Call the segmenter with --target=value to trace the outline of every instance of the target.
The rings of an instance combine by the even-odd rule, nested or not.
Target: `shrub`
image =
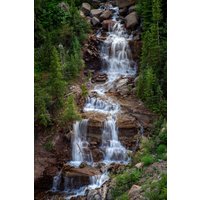
[[[112,199],[117,199],[117,198],[122,199],[123,196],[122,196],[119,198],[119,196],[126,192],[132,185],[138,181],[141,175],[141,171],[134,169],[131,173],[126,171],[122,174],[118,175],[116,178],[116,182],[114,187],[111,191],[112,197]],[[125,194],[124,195],[125,197]]]
[[[146,192],[145,193],[145,197],[146,197],[150,200],[167,200],[167,175],[165,174],[163,175],[162,175],[160,180],[155,182],[152,182],[150,185],[149,189],[145,191],[148,191]]]
[[[155,159],[154,158],[152,155],[144,155],[141,159],[141,161],[145,164],[143,165],[147,166],[153,163]]]

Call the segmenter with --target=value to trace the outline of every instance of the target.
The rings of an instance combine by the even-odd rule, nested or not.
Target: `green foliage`
[[[52,151],[54,147],[54,146],[51,140],[49,140],[44,144],[44,148],[48,151]]]
[[[166,82],[167,84],[166,55],[166,20],[163,16],[165,11],[163,4],[165,3],[160,0],[139,0],[136,8],[142,19],[142,26],[143,30],[142,37],[142,44],[141,62],[140,60],[141,68],[138,83],[136,87],[137,92],[137,96],[141,98],[151,110],[161,115],[166,116],[166,111],[167,113],[166,107],[167,89]]]
[[[164,173],[161,177],[161,179],[159,181],[153,182],[149,185],[149,189],[145,192],[145,197],[150,200],[167,200],[167,175],[165,174]]]
[[[85,19],[80,16],[79,9],[77,6],[81,5],[82,1],[76,0],[77,1],[67,0],[63,2],[68,6],[68,10],[61,9],[60,5],[58,4],[64,1],[59,0],[35,0],[34,17],[34,41],[35,51],[34,58],[35,62],[34,66],[35,74],[35,102],[34,106],[35,110],[35,121],[37,125],[46,127],[55,122],[55,115],[59,114],[65,105],[64,96],[67,90],[67,86],[70,81],[77,77],[80,71],[84,66],[81,53],[81,46],[91,28]],[[79,118],[74,115],[70,118],[72,119]],[[70,117],[66,115],[69,121]]]
[[[69,95],[65,104],[65,108],[63,114],[63,121],[66,122],[78,120],[82,119],[81,118],[78,112],[77,106],[76,106],[73,95],[70,95],[70,97]]]
[[[151,164],[155,161],[154,157],[151,155],[146,155],[142,157],[141,160],[144,164],[144,166],[147,166]]]
[[[61,62],[60,64],[58,53],[55,47],[53,47],[52,50],[51,58],[50,69],[50,74],[49,83],[51,87],[50,90],[50,94],[52,95],[54,103],[60,107],[61,106],[62,106],[64,98],[65,86],[65,82],[63,78],[62,68],[61,67]]]
[[[128,193],[126,192],[120,196],[115,199],[117,200],[129,200]]]
[[[129,189],[130,189],[131,186],[138,181],[141,175],[141,171],[135,169],[131,172],[127,172],[127,171],[122,174],[121,174],[117,176],[116,177],[116,182],[114,188],[113,187],[111,191],[112,197],[112,199],[122,199],[123,196],[120,195],[124,194],[125,198],[126,196],[124,193]]]
[[[85,84],[83,84],[81,85],[82,95],[83,97],[87,97],[88,95],[88,90]]]

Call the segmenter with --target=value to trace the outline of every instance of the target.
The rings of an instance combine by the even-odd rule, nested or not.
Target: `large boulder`
[[[82,5],[81,9],[86,16],[90,14],[91,6],[90,4],[86,3],[82,3]]]
[[[125,7],[120,9],[119,8],[119,13],[121,16],[125,16],[129,13],[127,13],[128,11],[127,7]]]
[[[92,9],[91,12],[90,12],[93,17],[97,17],[97,18],[101,15],[103,11],[98,9]]]
[[[100,20],[102,21],[108,19],[112,16],[112,12],[109,10],[107,10],[103,12],[100,16]]]
[[[102,23],[102,25],[103,29],[108,31],[109,29],[110,28],[114,26],[116,22],[110,19],[111,20],[104,20]]]
[[[92,25],[95,26],[99,24],[100,22],[100,21],[97,17],[93,17],[91,20]]]
[[[127,1],[123,0],[116,0],[117,4],[119,8],[122,8],[135,4],[136,0],[125,0]]]
[[[133,12],[131,13],[125,17],[126,23],[126,27],[127,29],[131,28],[135,28],[135,27],[138,23],[138,17],[136,12]]]

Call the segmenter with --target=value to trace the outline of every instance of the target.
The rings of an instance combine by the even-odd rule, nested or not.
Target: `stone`
[[[104,20],[102,23],[102,25],[103,29],[108,31],[110,28],[110,27],[114,26],[114,25],[116,22],[110,19],[111,20]]]
[[[100,20],[102,21],[108,19],[112,16],[112,12],[109,10],[107,10],[103,12],[100,16]]]
[[[64,2],[59,3],[58,5],[62,10],[67,11],[69,10],[68,5]]]
[[[94,189],[89,191],[87,196],[87,200],[101,200],[102,199],[100,194],[99,194],[97,190]]]
[[[135,11],[136,6],[132,5],[134,6],[129,7],[128,12],[129,13],[130,13],[134,11]]]
[[[132,200],[138,200],[142,199],[140,194],[141,190],[141,186],[135,185],[133,185],[129,191],[128,194],[129,199]]]
[[[98,9],[92,9],[91,12],[90,12],[93,17],[97,17],[97,18],[101,15],[103,11]]]
[[[97,17],[93,17],[91,20],[92,25],[95,26],[99,24],[100,22],[100,21]]]
[[[131,28],[135,28],[135,27],[138,23],[138,17],[136,12],[133,12],[131,13],[125,17],[126,23],[126,27],[127,29]]]
[[[89,3],[82,3],[81,9],[86,16],[90,14],[91,6]]]
[[[93,76],[91,81],[92,81],[93,84],[95,82],[102,83],[106,82],[108,78],[106,73],[100,73],[102,74],[98,74],[94,76]]]
[[[133,5],[135,4],[136,0],[125,0],[127,1],[123,0],[116,0],[116,2],[119,8],[122,8]]]
[[[127,11],[128,11],[127,7],[123,7],[125,8],[121,8],[119,11],[119,14],[122,16],[126,16],[127,15]]]
[[[85,16],[82,10],[79,11],[81,17],[85,18]]]
[[[140,162],[141,163],[138,163],[134,166],[138,169],[141,169],[144,165],[144,163]]]

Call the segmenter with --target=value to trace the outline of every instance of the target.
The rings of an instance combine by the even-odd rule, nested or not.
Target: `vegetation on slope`
[[[82,1],[65,0],[67,1],[53,0],[35,0],[34,20],[35,28],[35,72],[35,105],[34,103],[35,111],[35,126],[46,127],[54,123],[55,117],[65,106],[64,116],[63,119],[68,119],[70,114],[74,120],[79,118],[73,101],[73,96],[66,99],[65,95],[67,92],[67,87],[71,81],[73,81],[79,75],[80,71],[84,66],[81,53],[81,45],[87,37],[90,30],[90,26],[85,19],[80,16],[78,8]],[[64,6],[60,6],[64,3]]]

